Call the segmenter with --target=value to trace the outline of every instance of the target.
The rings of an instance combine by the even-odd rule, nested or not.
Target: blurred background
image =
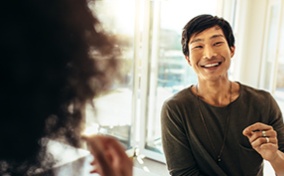
[[[90,8],[94,10],[103,24],[103,28],[112,34],[116,35],[121,41],[123,81],[114,84],[111,90],[94,99],[96,111],[92,106],[87,107],[87,125],[94,127],[101,133],[113,135],[123,143],[128,150],[134,149],[149,159],[164,163],[164,158],[161,144],[160,119],[160,111],[163,101],[181,89],[197,82],[195,74],[187,63],[182,53],[180,44],[182,28],[194,16],[205,13],[223,17],[231,23],[236,39],[236,52],[229,73],[230,79],[255,87],[269,91],[274,96],[284,113],[284,1],[278,0],[160,0],[97,0],[96,4],[90,4]]]

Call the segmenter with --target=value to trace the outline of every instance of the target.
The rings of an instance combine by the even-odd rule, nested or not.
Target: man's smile
[[[218,66],[222,64],[222,62],[217,62],[213,63],[210,63],[202,65],[201,66],[201,67],[206,68],[218,67]]]

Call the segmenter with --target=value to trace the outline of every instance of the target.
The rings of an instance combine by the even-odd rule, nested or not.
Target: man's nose
[[[206,47],[204,47],[203,54],[203,58],[207,59],[211,59],[217,55],[212,47],[208,46]]]

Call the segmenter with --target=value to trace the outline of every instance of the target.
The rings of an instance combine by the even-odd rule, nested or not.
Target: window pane
[[[151,151],[162,153],[160,120],[160,115],[161,107],[165,99],[169,98],[173,94],[185,87],[191,84],[197,83],[197,77],[185,59],[181,47],[181,33],[184,26],[189,20],[195,16],[203,13],[215,15],[217,10],[217,0],[201,0],[197,1],[189,0],[185,1],[177,0],[169,0],[165,1],[155,1],[152,5],[152,17],[151,46],[151,52],[150,56],[151,64],[150,74],[148,107],[146,135],[146,144],[145,148]]]
[[[274,66],[274,64],[276,56],[276,52],[275,48],[277,48],[277,44],[278,38],[277,33],[278,35],[278,26],[280,11],[280,7],[278,4],[272,6],[271,9],[269,16],[270,22],[268,25],[269,26],[268,31],[268,41],[266,49],[265,59],[264,63],[265,67],[263,71],[264,71],[264,80],[263,85],[265,89],[270,90],[271,90],[272,82],[273,80],[271,76],[273,76]]]
[[[275,94],[276,100],[277,100],[279,104],[281,109],[282,109],[282,112],[284,112],[284,22],[282,22],[281,32],[280,41],[278,57],[278,70],[276,76],[277,76],[276,83],[276,89]]]
[[[283,20],[281,14],[281,0],[276,0],[272,1],[269,7],[270,12],[268,16],[268,33],[267,44],[265,48],[265,57],[263,65],[264,65],[262,75],[262,87],[272,92],[274,96],[279,104],[283,112],[284,108],[284,65],[284,49],[283,51],[284,43],[284,25]]]
[[[90,4],[90,7],[95,10],[98,17],[101,22],[104,29],[109,33],[114,35],[119,38],[120,44],[120,49],[122,53],[122,72],[124,76],[122,82],[116,83],[111,90],[96,98],[94,101],[95,108],[91,107],[92,106],[87,107],[87,126],[93,128],[98,128],[99,132],[112,135],[119,139],[128,149],[130,146],[130,136],[132,120],[131,115],[132,104],[133,68],[133,54],[134,22],[135,12],[134,14],[135,5],[133,0],[102,0],[100,1],[96,1],[95,4]]]

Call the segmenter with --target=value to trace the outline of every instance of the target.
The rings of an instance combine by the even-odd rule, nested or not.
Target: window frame
[[[163,154],[158,152],[153,151],[146,148],[147,144],[147,138],[148,118],[150,113],[148,104],[150,99],[155,95],[151,95],[156,90],[150,90],[156,88],[155,86],[156,82],[151,79],[152,76],[157,74],[157,60],[153,60],[155,54],[159,47],[154,43],[158,40],[154,37],[157,37],[159,33],[159,29],[157,26],[160,20],[161,0],[154,0],[150,1],[144,1],[144,9],[145,13],[144,20],[144,26],[142,38],[143,42],[142,43],[142,60],[141,59],[142,67],[141,71],[140,84],[140,101],[140,105],[139,126],[134,127],[140,129],[138,143],[139,154],[146,157],[160,162],[165,163],[165,158]],[[221,16],[228,20],[232,23],[235,21],[236,5],[237,0],[217,0],[218,6],[216,13],[216,15]],[[152,22],[151,19],[151,3],[153,3],[154,12]],[[141,45],[141,43],[136,43],[136,45]],[[152,24],[156,24],[156,26],[152,26]],[[152,31],[153,35],[150,34]],[[152,38],[149,37],[152,36]]]

